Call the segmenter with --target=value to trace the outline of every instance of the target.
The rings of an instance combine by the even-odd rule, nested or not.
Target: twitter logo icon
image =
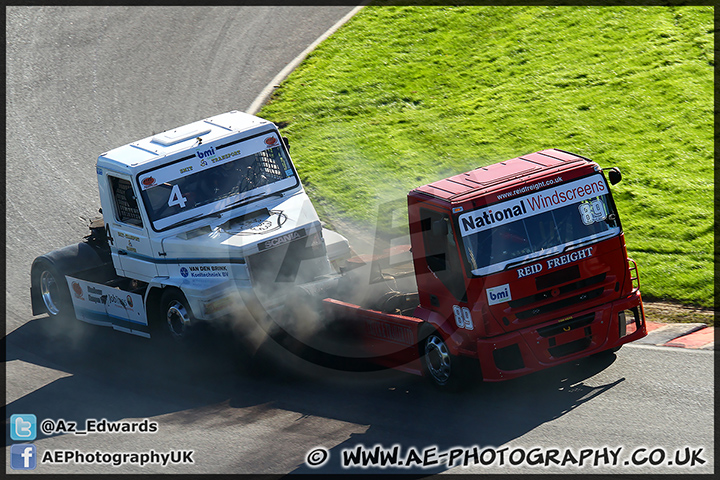
[[[37,434],[37,425],[36,416],[32,414],[16,414],[11,416],[10,427],[11,432],[10,433],[11,439],[19,441],[30,441],[35,439]]]

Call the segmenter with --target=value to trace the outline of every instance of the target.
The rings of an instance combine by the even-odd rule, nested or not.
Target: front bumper
[[[575,360],[610,349],[614,349],[647,335],[646,327],[640,292],[636,291],[628,297],[573,315],[571,319],[559,322],[555,320],[530,327],[489,339],[477,340],[477,354],[484,381],[499,381],[514,378],[546,368]]]

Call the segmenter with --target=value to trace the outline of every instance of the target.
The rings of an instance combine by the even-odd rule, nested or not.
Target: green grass
[[[340,218],[373,225],[378,204],[403,196],[414,187],[454,174],[546,148],[560,148],[591,158],[604,167],[619,166],[625,178],[614,190],[630,253],[639,263],[644,296],[704,306],[713,305],[713,7],[479,7],[402,7],[368,6],[315,50],[282,85],[259,115],[280,124],[291,141],[293,157],[303,180],[323,219]]]

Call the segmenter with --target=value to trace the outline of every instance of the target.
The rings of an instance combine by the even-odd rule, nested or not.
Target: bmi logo
[[[487,288],[486,291],[488,299],[488,304],[493,305],[505,302],[512,300],[509,284],[505,284],[495,287]]]

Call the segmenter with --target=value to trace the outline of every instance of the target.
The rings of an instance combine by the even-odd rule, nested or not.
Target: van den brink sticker
[[[179,270],[181,275],[185,278],[189,277],[194,278],[229,278],[230,273],[227,265],[220,265],[210,264],[208,265],[191,265],[187,267],[183,266]]]

